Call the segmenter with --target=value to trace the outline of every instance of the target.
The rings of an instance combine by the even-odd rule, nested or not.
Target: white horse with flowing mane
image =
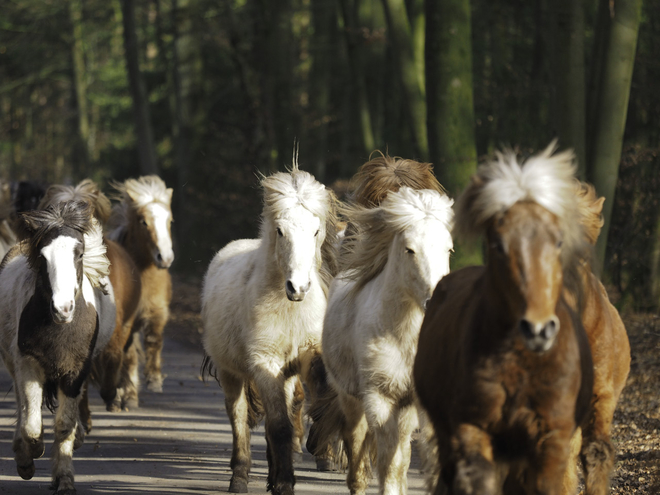
[[[57,407],[54,425],[55,441],[53,449],[52,486],[60,495],[75,495],[72,459],[73,450],[82,444],[84,433],[78,417],[78,406],[83,385],[90,371],[93,358],[104,348],[113,332],[115,320],[115,306],[113,290],[108,277],[109,264],[100,226],[92,215],[90,206],[80,202],[68,202],[50,206],[47,210],[24,213],[19,224],[23,241],[8,252],[0,266],[0,311],[3,317],[0,323],[0,354],[14,381],[18,418],[13,443],[18,474],[24,479],[31,479],[35,472],[34,459],[44,454],[42,415],[41,409],[44,402],[52,411]]]
[[[412,189],[403,186],[398,192],[390,192],[380,206],[370,209],[356,205],[344,208],[343,212],[357,231],[345,241],[346,257],[341,260],[343,270],[332,283],[322,337],[323,358],[330,381],[337,394],[334,399],[344,415],[333,430],[326,429],[317,440],[323,445],[337,429],[343,438],[349,464],[347,482],[351,494],[364,494],[368,485],[369,453],[374,439],[380,494],[405,494],[407,490],[407,471],[411,456],[410,439],[417,422],[412,379],[412,369],[425,306],[439,280],[449,272],[449,257],[453,246],[450,232],[453,216],[451,198],[436,191]]]
[[[217,378],[225,393],[226,409],[232,425],[233,441],[231,492],[246,493],[250,466],[250,428],[257,422],[255,398],[261,400],[265,414],[269,469],[268,488],[276,495],[293,495],[294,477],[292,459],[294,443],[299,443],[300,438],[294,438],[292,425],[294,389],[301,373],[314,393],[310,370],[320,359],[319,351],[323,317],[326,309],[327,289],[335,270],[336,219],[334,194],[306,172],[299,171],[296,162],[290,173],[276,173],[262,180],[264,200],[260,238],[234,241],[218,252],[211,262],[205,277],[202,298],[202,316],[204,327],[204,347],[208,357],[204,366],[216,366]]]

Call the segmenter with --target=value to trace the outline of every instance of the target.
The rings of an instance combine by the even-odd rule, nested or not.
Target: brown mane
[[[417,190],[424,189],[434,190],[446,195],[446,191],[438,181],[433,172],[433,166],[429,163],[424,163],[409,159],[388,156],[377,150],[378,155],[362,165],[351,181],[352,200],[359,205],[370,208],[379,205],[390,191],[397,192],[403,185]]]

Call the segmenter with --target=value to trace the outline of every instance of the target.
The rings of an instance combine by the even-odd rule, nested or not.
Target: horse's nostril
[[[532,323],[525,319],[523,319],[519,322],[519,326],[520,330],[525,338],[531,338],[534,336],[533,327]]]
[[[161,253],[159,253],[161,252],[157,253],[156,258],[158,262],[162,262],[163,260]]]
[[[556,334],[558,330],[558,322],[554,320],[556,319],[550,319],[552,320],[548,321],[541,332],[541,334],[544,338],[549,339],[553,338]]]
[[[296,292],[296,291],[291,281],[289,279],[286,283],[286,290],[291,294],[295,294]]]

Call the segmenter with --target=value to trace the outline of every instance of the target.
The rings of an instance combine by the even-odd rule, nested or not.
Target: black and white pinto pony
[[[78,405],[83,385],[90,371],[93,357],[107,344],[114,328],[115,318],[114,294],[108,278],[109,264],[102,239],[102,231],[88,204],[77,202],[68,202],[52,206],[45,210],[24,213],[20,219],[19,237],[23,240],[8,252],[0,266],[0,354],[14,381],[18,416],[13,443],[18,474],[24,479],[31,479],[35,472],[34,460],[44,454],[42,407],[43,402],[52,410],[56,409],[52,466],[52,486],[58,494],[75,494],[72,458],[73,450],[83,443],[84,433],[78,417]]]
[[[269,470],[267,488],[276,495],[294,494],[293,452],[300,440],[293,436],[294,390],[301,374],[314,396],[314,368],[322,365],[320,354],[322,323],[326,307],[328,286],[334,274],[336,261],[336,200],[333,193],[306,172],[300,171],[295,162],[291,173],[276,173],[262,180],[264,200],[260,239],[234,240],[215,255],[205,276],[202,298],[203,340],[207,355],[206,366],[213,365],[225,395],[226,409],[232,426],[233,440],[231,492],[246,493],[251,462],[250,449],[250,425],[254,425],[255,389],[264,409]]]

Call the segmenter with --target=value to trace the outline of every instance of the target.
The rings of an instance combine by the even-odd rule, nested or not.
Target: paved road
[[[73,454],[78,494],[213,494],[227,492],[230,477],[231,431],[225,411],[222,391],[214,381],[202,382],[199,378],[199,368],[202,358],[201,351],[166,339],[164,354],[164,371],[167,375],[163,394],[142,392],[140,409],[119,413],[107,413],[96,391],[92,391],[90,398],[93,415],[93,430],[83,446]],[[44,408],[46,456],[36,461],[36,473],[31,481],[23,481],[16,473],[11,444],[16,417],[14,395],[11,380],[4,366],[0,366],[0,493],[39,495],[49,493],[50,473],[50,450],[52,443],[52,414]],[[312,456],[305,452],[302,463],[296,465],[296,494],[301,495],[331,493],[348,493],[344,473],[321,473],[315,470]],[[263,427],[259,427],[252,435],[253,465],[249,493],[264,493],[267,468]],[[417,462],[414,458],[409,474],[409,494],[414,495],[425,493]],[[376,480],[372,480],[368,494],[376,493]]]

